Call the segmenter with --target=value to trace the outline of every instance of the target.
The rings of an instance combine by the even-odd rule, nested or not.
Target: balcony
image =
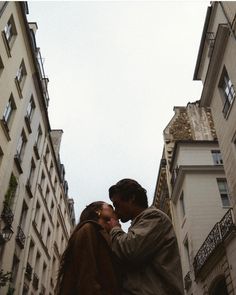
[[[32,277],[32,273],[33,269],[31,265],[28,263],[27,262],[26,268],[25,275],[28,280],[31,281]]]
[[[36,273],[34,273],[33,276],[33,280],[32,285],[33,283],[33,287],[36,291],[37,289],[38,291],[39,279]]]
[[[195,256],[193,266],[194,266],[195,276],[197,276],[202,268],[210,257],[213,254],[220,244],[222,244],[232,231],[236,229],[236,226],[234,220],[233,213],[232,209],[229,209],[225,215],[223,217],[220,222],[217,222],[211,231]]]
[[[22,250],[24,248],[25,242],[26,237],[21,227],[19,225],[18,228],[16,237],[16,241]]]
[[[5,224],[11,226],[12,222],[13,222],[14,216],[13,212],[12,212],[10,207],[9,206],[5,201],[4,204],[3,210],[1,215],[1,219],[3,220]]]

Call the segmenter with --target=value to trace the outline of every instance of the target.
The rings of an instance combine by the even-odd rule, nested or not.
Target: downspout
[[[236,36],[234,30],[233,32],[232,24],[231,24],[227,14],[223,5],[222,1],[219,1],[219,5],[221,6],[223,13],[227,21],[228,26],[230,31],[236,41]]]

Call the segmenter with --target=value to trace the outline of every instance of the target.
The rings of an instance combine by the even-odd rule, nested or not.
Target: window
[[[33,254],[35,245],[32,239],[31,239],[29,247],[28,257],[28,261],[31,266],[32,264],[33,258]]]
[[[13,17],[13,15],[12,14],[6,25],[2,33],[3,38],[7,53],[10,58],[11,56],[11,52],[10,52],[16,37],[17,33],[15,23]]]
[[[50,152],[48,145],[47,144],[45,155],[45,159],[46,163],[48,163]]]
[[[20,161],[21,163],[23,156],[27,140],[26,137],[24,130],[23,129],[20,137],[21,138],[19,138],[16,150],[16,153],[17,157]]]
[[[13,285],[14,286],[16,282],[18,270],[19,265],[19,261],[20,261],[16,254],[14,254],[12,266],[12,277],[11,281]]]
[[[49,173],[52,180],[53,171],[54,165],[53,167],[53,162],[51,161],[50,165],[50,169]]]
[[[41,175],[40,186],[42,191],[43,191],[45,183],[45,175],[43,170],[42,169]]]
[[[217,179],[218,186],[220,194],[223,207],[229,207],[230,205],[229,194],[228,187],[226,179]]]
[[[32,157],[30,168],[29,176],[28,180],[28,184],[31,188],[32,185],[35,171],[35,163]]]
[[[213,150],[211,151],[214,164],[215,165],[223,165],[223,160],[221,154],[222,153],[218,150]]]
[[[47,185],[46,193],[45,197],[46,201],[49,200],[50,190],[48,186]]]
[[[40,125],[39,124],[36,136],[36,143],[35,143],[37,147],[38,148],[39,148],[42,136],[42,130]]]
[[[189,266],[190,266],[190,261],[189,246],[188,239],[186,236],[186,240],[185,238],[184,242],[185,256]]]
[[[22,91],[23,87],[26,77],[27,74],[25,64],[23,59],[17,71],[15,80],[17,88],[18,91],[21,98],[22,98]]]
[[[45,218],[43,214],[42,219],[40,230],[41,237],[43,238],[43,236],[45,228],[46,219]]]
[[[11,94],[7,104],[4,111],[3,115],[3,119],[2,120],[3,125],[7,132],[9,132],[9,129],[12,122],[13,114],[16,108],[15,102],[12,94]]]
[[[41,257],[40,253],[38,251],[37,253],[35,262],[35,266],[34,269],[36,274],[39,274],[40,261]]]
[[[184,194],[182,191],[180,198],[180,203],[181,211],[183,218],[185,215],[185,209],[184,198]]]
[[[46,245],[48,249],[49,247],[50,241],[51,233],[50,229],[48,229],[47,236]]]
[[[0,145],[0,164],[1,166],[2,159],[4,154],[2,149]]]
[[[53,215],[54,207],[54,202],[52,200],[50,211],[50,215],[52,216]]]
[[[30,133],[32,132],[31,127],[31,123],[35,107],[35,105],[34,100],[32,95],[31,98],[27,107],[25,118],[25,122],[29,132]]]
[[[230,80],[229,76],[225,67],[224,68],[221,77],[219,85],[223,98],[223,111],[224,117],[228,117],[227,116],[230,110],[231,105],[232,105],[235,98],[235,92],[234,87],[231,80]]]
[[[1,56],[0,57],[0,77],[2,73],[3,72],[4,66]]]
[[[35,104],[34,101],[33,96],[32,96],[29,103],[26,111],[26,115],[30,122],[31,122],[33,114],[35,108]]]
[[[36,225],[38,224],[39,220],[40,206],[39,202],[37,201],[36,207],[35,210],[35,214],[34,221]]]
[[[41,275],[42,279],[42,287],[43,285],[44,284],[46,283],[47,271],[47,266],[45,262],[43,264],[42,277]]]
[[[27,214],[28,210],[28,207],[25,201],[23,201],[23,203],[21,213],[19,224],[19,225],[24,232],[24,228],[26,223]]]

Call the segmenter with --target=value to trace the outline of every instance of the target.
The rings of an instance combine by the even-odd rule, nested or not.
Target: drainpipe
[[[218,2],[222,9],[224,15],[227,21],[228,26],[230,31],[236,41],[236,36],[234,30],[233,32],[232,24],[231,24],[228,16],[223,5],[222,1],[220,1]]]

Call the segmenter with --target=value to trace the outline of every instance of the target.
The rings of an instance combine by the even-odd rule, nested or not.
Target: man
[[[112,249],[121,262],[124,271],[123,286],[123,295],[180,295],[184,294],[183,288],[182,275],[179,252],[176,237],[169,217],[164,213],[153,206],[148,208],[146,191],[137,181],[130,179],[123,179],[109,189],[109,196],[115,208],[115,212],[122,222],[132,221],[127,234],[121,229],[117,220],[111,220],[111,229],[110,233],[112,241]]]

